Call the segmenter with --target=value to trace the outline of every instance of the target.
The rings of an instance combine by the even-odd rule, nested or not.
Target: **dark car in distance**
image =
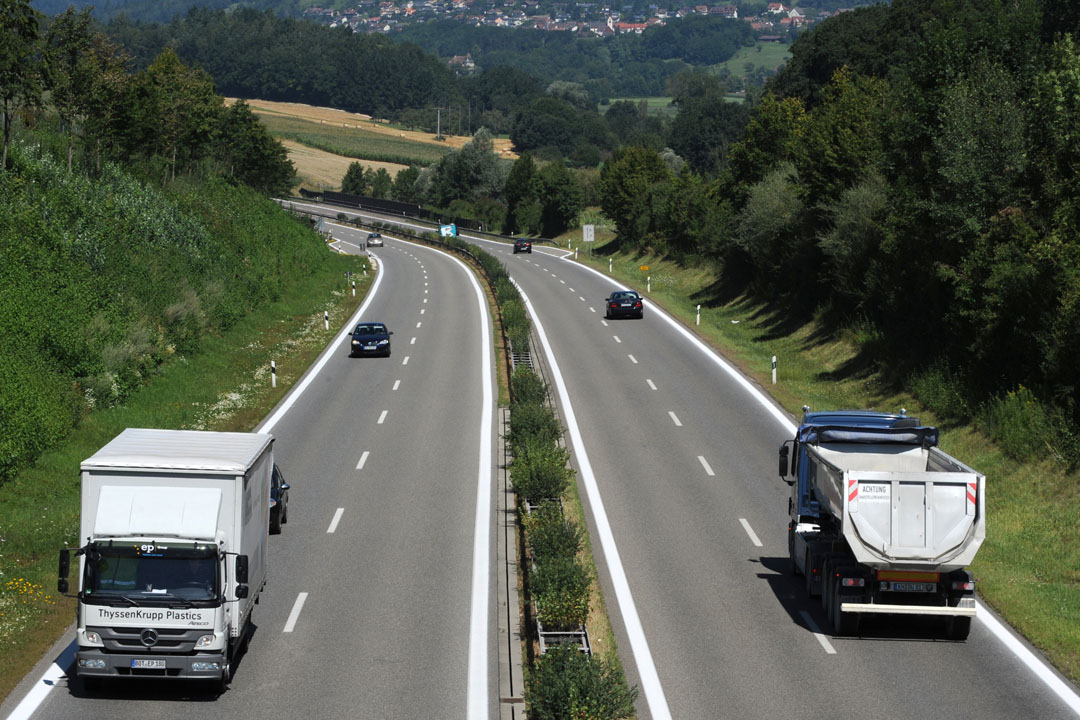
[[[628,317],[643,318],[643,298],[637,292],[628,290],[618,290],[612,292],[605,301],[605,318]]]
[[[273,467],[270,500],[269,533],[276,534],[281,533],[281,526],[288,522],[288,493],[290,486],[284,479],[276,463]]]
[[[394,333],[382,322],[361,322],[354,328],[351,340],[350,355],[380,355],[389,357],[391,353],[391,347],[390,336]]]
[[[381,234],[377,232],[373,232],[368,234],[366,241],[366,245],[369,247],[383,247],[383,240]]]
[[[513,254],[516,254],[520,252],[525,252],[531,254],[532,250],[532,246],[531,241],[524,239],[516,239],[513,245]]]

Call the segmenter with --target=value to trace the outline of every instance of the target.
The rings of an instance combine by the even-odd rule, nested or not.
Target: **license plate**
[[[364,349],[371,350],[372,350],[376,349],[376,345],[372,344],[364,345]]]
[[[166,661],[163,659],[131,659],[131,667],[134,669],[166,669]]]
[[[631,303],[626,302],[621,304],[622,307],[631,307]]]
[[[934,583],[902,582],[893,582],[891,589],[897,592],[907,592],[930,593],[937,591]]]

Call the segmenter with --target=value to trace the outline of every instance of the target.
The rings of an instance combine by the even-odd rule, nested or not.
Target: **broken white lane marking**
[[[681,427],[682,423],[681,422],[673,411],[668,411],[669,416],[677,427]]]
[[[762,543],[756,535],[746,519],[740,517],[739,521],[748,535],[753,544],[757,547],[762,547]]]
[[[709,476],[715,476],[714,472],[704,456],[698,456],[699,461]]]
[[[383,424],[388,414],[388,410],[383,410],[377,422],[377,424]]]
[[[828,654],[836,654],[836,650],[825,636],[820,630],[814,621],[809,612],[802,610],[800,614],[806,624],[821,645]]]
[[[283,632],[290,633],[293,631],[300,613],[308,595],[308,592],[300,592],[291,611]]]
[[[646,381],[650,388],[654,391],[658,389],[657,387],[652,380],[647,378]]]
[[[344,508],[337,508],[337,509],[327,530],[327,534],[332,534],[335,532],[339,522],[343,514]]]
[[[362,470],[370,454],[370,451],[364,451],[361,456],[356,467],[357,470]]]

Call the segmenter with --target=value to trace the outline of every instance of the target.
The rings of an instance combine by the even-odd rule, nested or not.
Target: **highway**
[[[577,465],[595,480],[590,529],[608,609],[614,621],[620,653],[631,681],[643,688],[637,709],[641,718],[764,718],[797,716],[812,709],[837,717],[1072,718],[1077,712],[1050,691],[980,622],[965,643],[948,642],[926,621],[896,623],[877,618],[860,638],[836,638],[819,604],[806,599],[801,580],[788,574],[786,532],[788,487],[777,478],[777,448],[794,430],[772,404],[762,403],[681,328],[647,303],[644,319],[604,320],[601,304],[616,282],[567,259],[565,251],[534,249],[533,255],[512,255],[509,246],[477,241],[484,249],[499,253],[529,300],[565,384],[564,416],[568,402],[581,435],[573,447]],[[613,569],[598,540],[598,522],[608,525],[621,568]],[[627,590],[620,597],[618,576],[624,572]],[[603,507],[603,517],[596,517],[596,499]]]
[[[947,642],[928,620],[871,620],[858,638],[836,637],[818,602],[806,599],[801,580],[787,573],[787,486],[776,477],[776,448],[793,434],[793,420],[653,304],[647,304],[644,320],[604,320],[601,303],[616,282],[565,257],[564,251],[536,246],[532,254],[512,255],[509,244],[468,238],[504,261],[527,300],[540,341],[533,354],[543,362],[567,424],[601,585],[628,680],[640,688],[638,718],[774,718],[824,712],[833,717],[1077,718],[1080,712],[1076,689],[1044,665],[1024,661],[1025,645],[983,608],[967,642]],[[476,636],[475,576],[478,457],[482,354],[488,352],[471,283],[453,260],[384,232],[387,248],[374,251],[385,273],[363,319],[384,319],[395,332],[391,359],[348,359],[341,348],[274,428],[279,462],[294,487],[290,522],[273,544],[272,582],[256,615],[259,628],[227,694],[192,697],[171,685],[126,686],[94,699],[62,680],[33,717],[250,717],[305,712],[321,717],[390,718],[497,717],[491,609],[486,608],[486,692],[476,693],[470,642]]]
[[[116,683],[89,697],[77,679],[62,678],[33,714],[33,718],[209,718],[344,717],[360,719],[489,717],[497,714],[494,589],[493,446],[496,393],[491,321],[478,282],[459,260],[429,248],[388,240],[385,248],[371,251],[381,266],[380,276],[356,319],[384,321],[394,333],[390,358],[348,358],[348,336],[328,348],[325,363],[300,394],[290,395],[264,423],[275,437],[275,458],[290,484],[289,522],[271,539],[270,580],[254,613],[255,632],[238,664],[230,690],[220,696],[187,682]],[[341,252],[356,252],[365,234],[338,226],[333,230]]]

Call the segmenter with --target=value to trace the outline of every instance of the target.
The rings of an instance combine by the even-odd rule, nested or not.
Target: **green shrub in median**
[[[519,455],[522,446],[527,439],[542,439],[553,445],[561,437],[562,431],[561,427],[551,408],[541,403],[513,403],[511,407],[509,434],[507,438],[515,457]]]
[[[531,368],[522,365],[514,368],[511,378],[511,393],[514,403],[522,403],[543,404],[547,397],[547,386],[539,376],[535,374]]]
[[[568,451],[556,445],[547,437],[528,437],[519,445],[510,468],[511,481],[519,499],[534,502],[561,497],[566,490],[572,478],[572,471],[567,465],[569,458]]]
[[[537,609],[537,618],[546,629],[575,630],[585,624],[589,610],[591,575],[575,556],[565,557],[547,557],[532,568],[529,575],[529,588]]]
[[[550,558],[565,557],[576,557],[582,547],[582,534],[579,527],[565,518],[560,503],[553,501],[544,501],[523,519],[529,550],[534,563],[541,564]]]
[[[615,720],[633,716],[637,690],[628,687],[620,667],[615,659],[610,660],[584,654],[576,646],[564,645],[553,648],[535,662],[528,672],[525,689],[526,708],[529,720],[564,720],[568,718],[595,720]]]

